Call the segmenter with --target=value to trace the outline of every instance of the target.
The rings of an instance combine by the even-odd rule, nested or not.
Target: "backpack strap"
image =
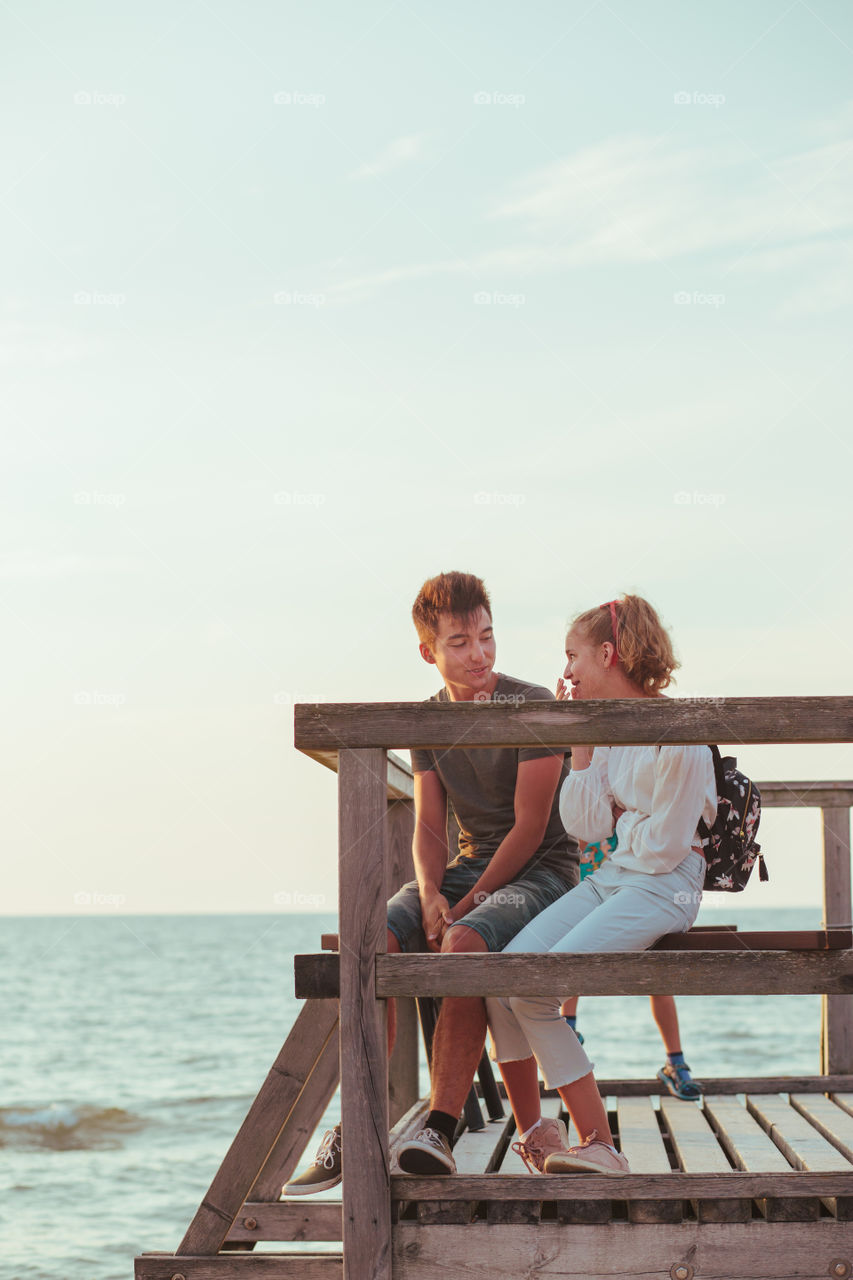
[[[708,744],[712,754],[712,759],[714,768],[716,792],[718,797],[722,794],[724,785],[724,771],[721,754],[717,745],[713,744]],[[698,823],[698,829],[703,841],[709,840],[711,829],[701,816]]]

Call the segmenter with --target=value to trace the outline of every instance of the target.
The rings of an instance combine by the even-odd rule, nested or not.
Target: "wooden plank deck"
[[[721,1146],[735,1167],[744,1171],[782,1173],[790,1172],[792,1166],[746,1106],[736,1097],[705,1094],[703,1103],[705,1113],[716,1133]],[[762,1197],[756,1202],[767,1221],[814,1221],[818,1219],[820,1207],[817,1199],[797,1199],[785,1200],[778,1197]]]
[[[748,1108],[794,1167],[804,1171],[835,1171],[839,1174],[853,1174],[853,1163],[838,1151],[810,1122],[806,1116],[792,1106],[787,1098],[780,1095],[750,1096],[746,1099]],[[824,1198],[824,1204],[831,1213],[844,1221],[853,1221],[853,1199],[848,1193]]]
[[[663,1120],[672,1142],[679,1169],[686,1173],[729,1173],[732,1167],[726,1154],[703,1111],[695,1104],[689,1104],[671,1097],[661,1098],[660,1108]],[[723,1199],[703,1199],[692,1202],[699,1222],[723,1222],[746,1221],[751,1218],[751,1202],[746,1199],[737,1200]]]
[[[669,1174],[671,1170],[670,1160],[658,1120],[658,1113],[649,1096],[617,1098],[617,1120],[621,1152],[626,1156],[633,1172],[640,1174]],[[628,1200],[628,1216],[630,1222],[679,1222],[684,1214],[681,1202],[669,1198],[658,1201]]]

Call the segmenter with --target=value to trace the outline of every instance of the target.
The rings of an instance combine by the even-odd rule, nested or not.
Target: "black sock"
[[[424,1123],[424,1127],[433,1128],[445,1136],[452,1148],[456,1128],[458,1123],[458,1118],[440,1110],[430,1110]]]

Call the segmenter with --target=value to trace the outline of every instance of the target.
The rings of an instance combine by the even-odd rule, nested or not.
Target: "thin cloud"
[[[352,180],[360,180],[381,175],[418,156],[421,152],[427,135],[422,133],[399,137],[386,146],[373,161],[364,164],[350,175]]]
[[[763,268],[768,254],[785,250],[790,267],[808,270],[811,254],[822,241],[825,253],[853,230],[853,147],[847,129],[851,108],[846,104],[833,119],[815,122],[808,131],[815,143],[772,156],[761,156],[746,142],[735,137],[700,148],[661,137],[635,135],[612,138],[529,173],[485,213],[488,223],[507,226],[515,235],[503,248],[431,262],[400,264],[328,285],[329,295],[361,295],[401,281],[433,276],[469,274],[480,288],[483,280],[496,273],[552,271],[593,265],[661,263],[702,254],[725,255],[719,264],[725,270]],[[827,303],[838,305],[839,290],[819,292]]]

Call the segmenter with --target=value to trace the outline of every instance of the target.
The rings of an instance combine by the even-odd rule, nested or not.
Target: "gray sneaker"
[[[398,1164],[405,1173],[425,1175],[456,1173],[456,1167],[449,1142],[445,1135],[430,1127],[424,1127],[411,1139],[400,1146],[397,1153]]]
[[[341,1126],[337,1125],[334,1129],[326,1132],[310,1168],[299,1176],[288,1181],[282,1189],[282,1196],[303,1196],[325,1191],[339,1184],[342,1179]]]

